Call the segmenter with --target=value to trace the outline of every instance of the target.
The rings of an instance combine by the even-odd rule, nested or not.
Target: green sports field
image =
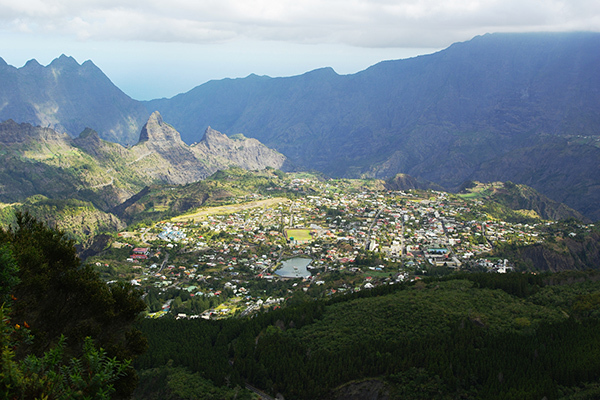
[[[312,236],[310,234],[311,230],[309,229],[289,229],[286,231],[287,239],[291,239],[292,238],[297,241],[300,242],[307,242],[312,240]]]

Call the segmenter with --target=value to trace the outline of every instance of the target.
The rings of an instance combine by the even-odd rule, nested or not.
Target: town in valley
[[[456,194],[433,190],[385,190],[377,180],[323,179],[304,173],[287,175],[278,186],[270,186],[242,196],[233,196],[216,205],[203,207],[176,217],[152,223],[138,223],[119,233],[109,249],[89,259],[106,281],[126,280],[143,290],[149,317],[201,318],[209,319],[248,315],[261,310],[276,308],[293,299],[320,298],[371,289],[379,285],[392,285],[460,271],[503,273],[513,271],[528,272],[514,260],[497,256],[493,250],[501,245],[525,246],[568,235],[574,237],[594,229],[594,224],[571,223],[566,232],[561,223],[532,217],[526,210],[521,210],[522,221],[503,221],[489,214],[484,207],[484,195],[503,183],[479,184],[474,190]]]

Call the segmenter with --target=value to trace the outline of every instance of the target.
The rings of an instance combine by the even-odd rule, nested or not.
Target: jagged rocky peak
[[[100,75],[104,75],[102,71],[90,60],[87,60],[81,64],[82,70],[87,71],[93,71],[99,74]]]
[[[61,141],[66,139],[69,135],[56,132],[52,129],[32,125],[28,123],[18,123],[11,119],[0,123],[0,143],[5,144],[14,144],[30,142],[30,141],[45,142]]]
[[[86,128],[79,134],[79,139],[84,139],[88,140],[99,141],[99,137],[98,133],[94,130],[90,128]]]
[[[78,67],[80,66],[78,62],[72,57],[70,56],[66,56],[65,54],[61,54],[61,56],[55,59],[51,62],[49,66],[52,67],[58,68],[73,67]]]
[[[246,138],[240,133],[234,135],[230,137],[213,129],[209,126],[205,132],[203,139],[196,145],[192,147],[193,151],[201,158],[206,159],[213,156],[219,165],[219,168],[234,165],[250,170],[263,169],[266,167],[281,168],[287,159],[280,153],[267,147],[256,139],[250,138]]]
[[[99,136],[97,132],[90,128],[85,128],[76,139],[74,139],[75,143],[79,146],[90,147],[97,147],[101,145],[101,141]]]
[[[5,73],[9,71],[15,71],[18,69],[13,66],[8,64],[4,59],[0,57],[0,71],[1,73]]]
[[[41,64],[35,59],[29,59],[23,67],[23,69],[38,69],[43,68]]]
[[[164,143],[171,142],[182,143],[180,135],[172,126],[164,122],[159,112],[157,111],[152,113],[147,122],[142,128],[139,139],[139,143],[143,142],[158,143]]]
[[[209,126],[206,130],[203,139],[200,141],[203,142],[208,146],[212,145],[216,145],[219,143],[229,142],[231,140],[224,134],[214,129]]]

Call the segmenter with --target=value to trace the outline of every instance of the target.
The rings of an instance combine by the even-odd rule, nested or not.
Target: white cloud
[[[0,0],[0,29],[41,34],[58,33],[84,40],[140,40],[152,42],[217,43],[239,39],[287,41],[297,43],[341,43],[355,46],[374,47],[443,47],[454,41],[468,39],[475,34],[490,32],[546,30],[599,30],[600,2],[593,0],[332,0],[169,0],[127,0],[123,1],[111,0]]]
[[[381,60],[405,58],[432,52],[488,32],[524,32],[537,31],[600,30],[600,1],[594,0],[234,0],[0,0],[0,35],[3,45],[1,56],[11,65],[20,66],[33,57],[45,65],[62,53],[73,56],[80,62],[91,58],[122,90],[140,100],[174,95],[211,79],[243,77],[253,73],[272,76],[288,76],[327,66],[342,74],[357,72]]]

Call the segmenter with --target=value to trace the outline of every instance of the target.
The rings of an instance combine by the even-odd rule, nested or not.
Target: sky
[[[600,31],[600,1],[594,0],[138,0],[0,0],[0,56],[9,64],[19,68],[32,58],[44,66],[62,54],[74,57],[80,63],[90,59],[122,90],[134,99],[143,100],[173,96],[213,79],[244,77],[252,73],[274,77],[298,75],[321,67],[331,67],[339,74],[355,73],[383,60],[402,59],[435,52],[478,35],[497,32]]]

